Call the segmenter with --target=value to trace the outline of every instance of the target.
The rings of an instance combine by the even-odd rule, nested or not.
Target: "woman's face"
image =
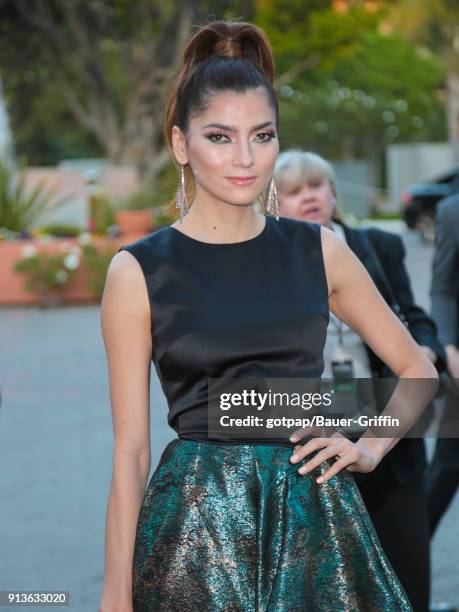
[[[323,225],[329,224],[332,218],[335,198],[332,188],[329,181],[325,179],[310,179],[310,180],[288,186],[282,190],[278,190],[279,209],[280,215],[300,220],[309,221]]]
[[[263,88],[249,90],[243,93],[229,92],[222,92],[212,96],[205,111],[191,119],[186,137],[177,126],[173,126],[172,141],[177,161],[181,164],[189,163],[195,178],[197,199],[210,197],[215,200],[237,206],[252,205],[256,198],[267,186],[273,174],[274,166],[279,150],[275,121],[275,113]]]

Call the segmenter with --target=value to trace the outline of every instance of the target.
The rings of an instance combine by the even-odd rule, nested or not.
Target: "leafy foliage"
[[[43,214],[68,202],[69,196],[55,199],[56,188],[47,188],[42,180],[33,190],[27,190],[25,184],[25,175],[21,171],[16,178],[11,168],[0,162],[0,226],[12,231],[19,231],[30,228]]]
[[[322,85],[311,85],[307,87],[300,83],[297,87],[283,86],[280,91],[283,123],[281,131],[284,146],[295,146],[313,148],[325,155],[336,158],[373,156],[375,150],[393,142],[436,140],[444,139],[446,127],[442,99],[428,92],[435,91],[443,81],[444,73],[442,66],[432,58],[427,58],[396,36],[383,36],[376,32],[363,32],[360,37],[360,47],[349,60],[342,60],[331,69],[320,69]]]
[[[34,254],[25,255],[14,263],[14,270],[21,274],[25,275],[24,287],[28,291],[39,295],[43,295],[52,290],[59,289],[59,290],[68,285],[75,275],[78,268],[78,261],[76,257],[74,261],[71,254],[67,253],[62,253],[52,254],[45,251],[39,251]],[[68,265],[69,262],[75,261],[75,263]]]
[[[302,146],[336,158],[368,155],[381,157],[385,144],[400,141],[437,140],[445,139],[445,110],[440,91],[444,88],[445,62],[451,67],[457,55],[452,46],[459,9],[456,0],[375,0],[371,2],[319,0],[175,0],[161,4],[152,0],[87,0],[19,0],[15,3],[0,0],[2,19],[0,23],[0,66],[17,150],[35,164],[54,163],[64,157],[106,156],[116,162],[136,164],[146,178],[155,206],[173,196],[177,178],[163,190],[162,175],[169,173],[169,158],[161,139],[161,115],[171,72],[179,60],[181,50],[194,25],[219,17],[250,19],[266,31],[276,55],[277,84],[281,94],[281,134],[284,146]]]
[[[268,33],[273,43],[278,65],[278,86],[281,104],[281,143],[283,147],[300,147],[316,151],[333,159],[365,157],[382,159],[385,145],[398,141],[443,140],[446,136],[445,110],[441,90],[444,84],[445,72],[443,64],[428,51],[414,46],[396,32],[386,32],[384,26],[391,3],[380,2],[378,10],[367,11],[364,3],[348,2],[348,11],[338,11],[331,2],[322,3],[279,0],[257,2],[257,20]]]

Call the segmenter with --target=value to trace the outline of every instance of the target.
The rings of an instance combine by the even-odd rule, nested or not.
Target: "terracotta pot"
[[[115,212],[115,221],[121,233],[125,234],[146,233],[150,232],[153,226],[153,215],[152,211],[147,209],[137,210],[130,210],[127,209],[123,210],[119,210]]]
[[[43,244],[38,240],[33,239],[21,240],[0,240],[0,307],[4,305],[37,305],[41,302],[37,292],[31,293],[24,288],[24,277],[13,269],[16,260],[22,257],[22,249],[27,245],[34,245],[37,249],[52,253],[60,252],[63,243],[69,244],[73,247],[79,246],[78,238],[53,238],[49,243]],[[57,289],[64,303],[81,304],[93,304],[98,302],[89,286],[89,272],[83,265],[69,284]],[[109,237],[93,236],[91,242],[98,248],[105,249],[111,248],[115,251],[120,246],[133,242],[146,234],[144,232],[116,237]],[[57,296],[51,296],[50,300],[53,301]],[[49,299],[45,296],[44,301]]]

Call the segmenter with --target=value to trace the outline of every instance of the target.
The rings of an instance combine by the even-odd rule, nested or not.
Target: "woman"
[[[274,69],[271,47],[262,31],[247,23],[214,22],[199,28],[189,42],[165,111],[165,137],[181,170],[177,201],[181,220],[119,250],[110,264],[102,304],[102,328],[108,359],[115,438],[114,467],[107,512],[105,577],[100,610],[273,611],[290,610],[411,610],[408,599],[382,552],[350,471],[372,471],[397,440],[363,435],[356,444],[341,436],[312,438],[297,447],[292,458],[293,441],[257,439],[224,441],[208,433],[208,380],[277,377],[320,377],[329,307],[347,320],[400,377],[432,377],[435,373],[430,362],[384,303],[355,256],[333,233],[316,225],[278,218],[273,172],[278,152],[278,102],[272,85]],[[169,405],[168,422],[179,435],[165,449],[145,492],[150,467],[149,394],[150,359],[154,362]],[[358,289],[373,313],[369,319],[353,296]],[[267,189],[266,215],[257,211],[253,204]]]
[[[279,196],[280,214],[293,219],[318,223],[331,229],[345,241],[366,268],[382,296],[404,321],[413,337],[441,372],[445,367],[445,351],[438,339],[434,322],[422,309],[415,305],[410,283],[404,263],[405,250],[399,236],[376,228],[358,229],[348,227],[343,221],[338,204],[335,173],[331,164],[319,155],[301,150],[284,151],[278,158],[275,167],[275,178]],[[416,612],[427,611],[429,607],[429,530],[424,478],[426,463],[424,441],[418,438],[404,438],[370,475],[356,474],[356,480],[383,548],[407,593]],[[324,353],[324,376],[333,377],[332,361],[351,361],[355,378],[373,378],[377,380],[391,376],[386,366],[360,337],[331,313]]]

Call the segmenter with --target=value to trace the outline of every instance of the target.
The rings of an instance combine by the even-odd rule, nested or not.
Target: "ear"
[[[172,128],[172,146],[175,157],[178,163],[185,166],[188,162],[186,142],[185,136],[182,130],[178,126],[174,125]]]

